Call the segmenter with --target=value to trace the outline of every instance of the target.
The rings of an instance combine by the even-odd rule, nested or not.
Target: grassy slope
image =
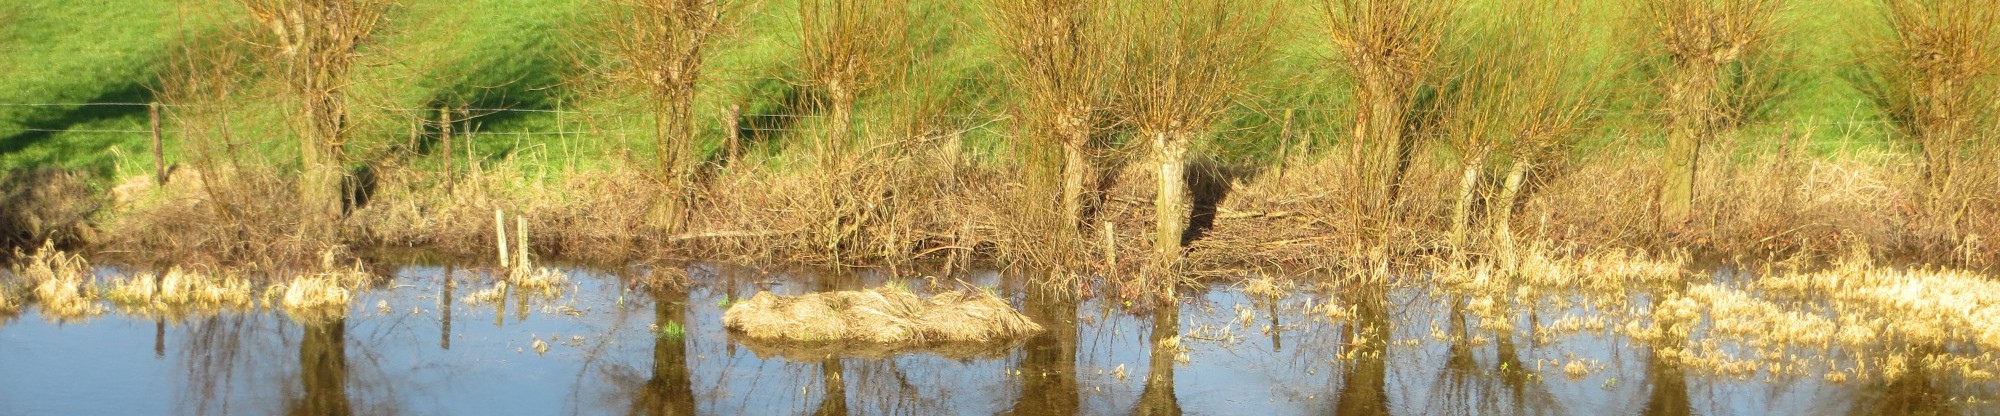
[[[362,133],[352,154],[371,155],[408,142],[415,119],[434,120],[437,105],[578,111],[585,114],[493,113],[464,124],[491,133],[574,131],[577,135],[480,135],[475,150],[483,158],[504,157],[519,150],[536,150],[546,163],[591,167],[625,161],[619,150],[634,143],[632,159],[645,159],[647,119],[625,92],[599,85],[585,68],[601,59],[583,49],[595,15],[588,0],[406,0],[371,52],[370,64],[357,73],[357,122]],[[171,49],[172,29],[214,27],[194,17],[236,8],[228,1],[91,2],[24,0],[0,5],[0,103],[95,102],[144,102],[155,72],[150,65]],[[920,114],[977,114],[989,119],[1004,117],[1008,92],[998,77],[996,55],[974,5],[962,2],[918,0],[920,26],[910,68],[862,105],[868,128],[895,132]],[[1328,52],[1310,7],[1288,4],[1277,59],[1261,74],[1264,81],[1211,149],[1232,160],[1267,160],[1281,141],[1285,109],[1294,108],[1291,140],[1325,142],[1343,137],[1345,90],[1340,78],[1322,71]],[[1841,66],[1852,59],[1854,26],[1870,17],[1866,4],[1824,0],[1797,4],[1787,16],[1795,25],[1787,40],[1801,52],[1802,76],[1795,95],[1780,104],[1770,120],[1751,127],[1744,141],[1752,145],[1789,127],[1804,129],[1809,123],[1822,149],[1880,145],[1881,126],[1837,122],[1879,119],[1861,96],[1840,77]],[[753,120],[753,127],[799,131],[761,138],[759,148],[778,153],[819,126],[808,110],[791,105],[801,92],[789,67],[797,24],[794,0],[764,1],[738,35],[718,48],[700,107],[710,149],[720,146],[720,110],[730,103],[748,103],[750,113],[777,115]],[[142,108],[100,107],[63,108],[0,107],[0,169],[53,165],[112,174],[146,169],[144,134],[18,132],[19,128],[98,130],[143,130],[145,116]],[[952,130],[969,130],[967,144],[994,153],[1005,120],[995,123],[949,123]],[[1632,26],[1625,10],[1602,8],[1578,32],[1604,34]],[[240,107],[272,113],[268,91],[253,91]],[[1642,113],[1618,130],[1648,136]],[[282,136],[282,124],[268,121],[250,131]],[[1634,95],[1644,94],[1644,85],[1632,85]],[[1608,51],[1621,41],[1606,40]],[[250,120],[276,120],[271,114]],[[184,7],[207,13],[182,13]]]

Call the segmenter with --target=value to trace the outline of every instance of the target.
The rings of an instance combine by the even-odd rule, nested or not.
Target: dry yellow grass
[[[783,297],[764,292],[731,306],[723,317],[725,327],[753,338],[811,342],[849,341],[890,344],[921,344],[989,341],[1022,337],[1040,331],[1041,327],[1013,309],[1006,300],[978,291],[957,291],[941,293],[926,299],[892,285],[884,288],[855,291],[829,292]]]
[[[89,317],[100,313],[104,310],[97,302],[99,290],[95,281],[92,266],[80,256],[55,249],[52,243],[46,243],[33,255],[25,255],[17,251],[15,256],[21,259],[12,270],[15,276],[31,288],[31,295],[47,318],[61,320]]]
[[[195,309],[238,309],[252,306],[252,288],[248,281],[233,275],[216,275],[195,272],[174,267],[162,274],[142,273],[113,281],[105,294],[106,299],[119,306],[137,311],[157,313]]]
[[[348,313],[348,306],[352,300],[354,288],[362,284],[369,276],[358,264],[350,268],[336,268],[328,263],[324,272],[296,277],[289,282],[267,287],[264,298],[267,303],[274,297],[289,316],[298,321],[307,322],[344,318]]]
[[[12,293],[12,288],[4,284],[0,284],[0,315],[10,315],[18,312],[19,304],[13,299],[17,296]]]

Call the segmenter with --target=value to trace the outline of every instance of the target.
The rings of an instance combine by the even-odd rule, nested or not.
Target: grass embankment
[[[987,19],[1040,10],[1029,4],[917,0],[874,21],[903,27],[842,26],[841,17],[789,0],[749,3],[702,51],[692,95],[639,93],[631,63],[648,61],[614,49],[622,35],[600,1],[402,1],[367,39],[338,94],[346,107],[331,135],[345,142],[339,216],[297,209],[300,165],[296,106],[305,101],[255,40],[264,35],[235,1],[188,0],[83,6],[47,0],[0,5],[0,103],[165,102],[166,160],[178,167],[164,188],[151,185],[147,135],[95,130],[145,130],[144,107],[0,107],[0,164],[15,178],[51,165],[88,174],[86,180],[22,180],[19,189],[61,189],[10,199],[3,215],[12,245],[50,238],[217,263],[298,262],[333,246],[416,246],[472,254],[490,250],[492,210],[518,213],[534,224],[537,253],[595,259],[690,257],[851,265],[930,260],[993,260],[1126,270],[1156,258],[1196,272],[1231,273],[1267,268],[1343,270],[1434,255],[1510,258],[1516,242],[1572,248],[1711,248],[1741,258],[1847,253],[1856,247],[1936,261],[1985,264],[1995,257],[1991,198],[1964,197],[1949,210],[1930,203],[1909,149],[1889,140],[1922,133],[1883,111],[1884,84],[1860,81],[1882,70],[1851,64],[1894,46],[1875,4],[1797,1],[1771,10],[1769,36],[1750,36],[1760,54],[1707,67],[1727,111],[1706,120],[1686,218],[1662,219],[1659,201],[1667,106],[1678,59],[1657,54],[1659,10],[1639,6],[1523,9],[1537,3],[1493,0],[1444,3],[1447,13],[1417,14],[1439,39],[1415,66],[1373,66],[1352,47],[1384,2],[1277,3],[1247,16],[1277,29],[1255,45],[1254,62],[1203,66],[1186,50],[1224,46],[1121,39],[1132,3],[1049,9],[1074,11],[1094,58],[1143,68],[1090,68],[1108,79],[1078,84],[1098,91],[1070,96],[1039,82],[1031,61],[1056,55],[997,38],[1057,29],[989,25]],[[1231,80],[1208,116],[1144,115],[1147,86],[1190,79]],[[1184,186],[1192,200],[1160,198],[1153,136],[1163,131],[1188,146]],[[1192,254],[1182,262],[1154,226],[1156,210],[1190,210]],[[896,34],[838,61],[842,29]],[[1535,109],[1568,127],[1554,133],[1505,123],[1514,109]],[[1966,189],[1990,189],[1977,158],[1955,180]],[[1027,146],[1050,125],[1073,128],[1061,145]],[[1091,171],[1083,189],[1049,171]],[[1547,14],[1539,23],[1516,20],[1522,10]],[[1077,234],[1047,224],[1075,217]],[[1408,147],[1368,150],[1386,140]]]

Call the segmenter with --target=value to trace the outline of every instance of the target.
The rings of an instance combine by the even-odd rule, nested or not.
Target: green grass
[[[576,0],[406,0],[379,34],[355,80],[357,137],[349,153],[371,158],[408,144],[413,127],[426,138],[437,106],[575,111],[582,114],[511,112],[483,114],[457,127],[493,134],[478,136],[473,152],[486,161],[526,152],[550,165],[598,168],[626,162],[618,150],[632,145],[634,159],[647,161],[649,121],[636,99],[591,75],[605,60],[589,50],[595,2]],[[176,49],[174,32],[216,30],[238,6],[226,0],[83,2],[59,0],[15,0],[0,6],[0,103],[148,102],[165,53]],[[918,0],[913,57],[891,83],[862,101],[863,129],[895,132],[919,114],[972,114],[997,122],[955,124],[972,130],[963,140],[978,155],[1002,154],[1011,92],[1000,75],[999,53],[982,22],[978,2]],[[1325,63],[1330,53],[1310,1],[1285,4],[1278,56],[1261,70],[1258,82],[1205,150],[1236,163],[1269,162],[1282,141],[1327,143],[1345,139],[1347,86]],[[1875,15],[1866,2],[1821,0],[1795,3],[1786,15],[1791,28],[1784,40],[1799,53],[1795,92],[1745,131],[1743,143],[1753,150],[1786,129],[1813,131],[1819,151],[1881,147],[1888,129],[1872,122],[1882,118],[1843,76],[1857,52],[1859,31]],[[774,115],[752,120],[750,127],[784,132],[752,135],[751,150],[782,155],[823,128],[800,103],[808,94],[795,85],[796,1],[772,0],[760,3],[737,33],[717,46],[698,105],[707,150],[719,149],[725,133],[719,123],[724,107],[746,103],[749,113]],[[54,166],[115,176],[150,170],[146,134],[91,132],[146,129],[143,107],[0,107],[0,169]],[[236,106],[245,112],[238,133],[265,142],[260,148],[273,160],[289,160],[293,148],[286,136],[281,107],[269,82],[253,82]],[[1599,54],[1630,49],[1631,7],[1599,7],[1597,15],[1576,25],[1577,34],[1604,38]],[[1656,137],[1639,98],[1630,98],[1606,136]],[[1645,96],[1647,87],[1636,79],[1624,82],[1631,97]],[[1514,0],[1474,0],[1467,18],[1479,18],[1485,3]],[[1290,139],[1283,138],[1285,109],[1293,109]],[[181,157],[169,133],[169,160]],[[556,131],[583,132],[571,135],[522,135]]]

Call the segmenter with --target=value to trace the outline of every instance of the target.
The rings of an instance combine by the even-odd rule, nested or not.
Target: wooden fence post
[[[152,144],[152,150],[155,167],[155,175],[156,185],[164,185],[167,180],[167,169],[164,163],[161,115],[161,105],[157,102],[148,103],[148,110]]]

